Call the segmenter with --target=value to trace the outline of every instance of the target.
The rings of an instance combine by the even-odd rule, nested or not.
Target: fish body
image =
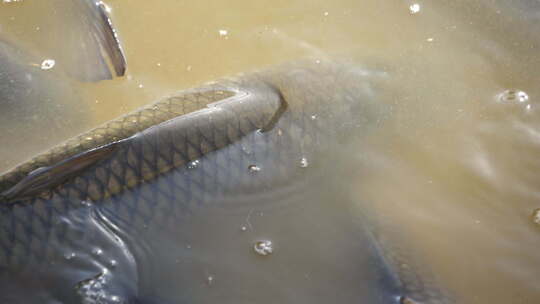
[[[121,303],[310,302],[409,303],[410,299],[395,267],[359,219],[347,212],[348,197],[336,175],[342,166],[344,142],[365,132],[378,121],[383,111],[377,106],[375,90],[384,76],[352,65],[302,62],[218,81],[196,89],[184,91],[90,131],[12,170],[0,178],[0,272],[1,300],[13,303]],[[276,252],[267,257],[260,256],[251,249],[262,238],[270,238],[277,244]],[[417,281],[417,295],[428,294],[423,303],[450,303],[437,292],[427,290]],[[330,237],[325,237],[329,230],[336,232]]]

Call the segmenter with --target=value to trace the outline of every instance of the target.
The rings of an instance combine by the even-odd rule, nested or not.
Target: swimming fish
[[[0,48],[0,58],[9,63],[13,62],[22,67],[28,67],[22,70],[5,69],[5,62],[0,67],[0,71],[7,76],[28,73],[37,74],[42,69],[54,71],[60,71],[79,81],[89,82],[112,79],[113,75],[118,76],[124,76],[126,69],[126,60],[119,39],[108,12],[108,8],[103,1],[91,0],[52,0],[50,1],[32,1],[0,3],[0,24],[2,28],[0,36],[4,44],[10,44],[12,48]],[[49,60],[49,64],[41,65],[45,60]]]
[[[79,82],[94,82],[124,75],[127,63],[118,38],[104,5],[100,2],[85,0],[53,0],[49,1],[26,1],[0,2],[0,127],[4,134],[0,138],[0,146],[19,146],[19,153],[3,160],[7,163],[21,161],[31,156],[29,146],[47,148],[51,147],[51,142],[59,142],[67,135],[66,126],[82,125],[88,120],[87,109],[82,103],[74,102],[80,99]],[[33,136],[30,143],[28,136],[19,136],[16,132],[21,129],[40,136]],[[62,120],[54,119],[62,116]]]
[[[0,178],[0,301],[7,303],[274,303],[280,302],[311,303],[453,303],[426,277],[411,275],[416,269],[401,268],[401,252],[385,253],[385,245],[369,233],[362,220],[348,212],[349,198],[339,178],[340,168],[346,165],[347,142],[357,139],[377,125],[387,111],[377,103],[377,90],[383,87],[387,74],[348,63],[302,61],[225,79],[180,92],[79,136],[11,170]],[[264,243],[264,254],[258,248]]]

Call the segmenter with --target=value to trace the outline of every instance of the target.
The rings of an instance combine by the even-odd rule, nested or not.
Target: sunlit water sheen
[[[540,228],[537,210],[540,206],[540,156],[539,61],[538,17],[540,4],[527,0],[496,4],[491,1],[455,1],[445,6],[438,1],[269,1],[247,2],[178,1],[173,0],[124,2],[109,0],[109,4],[128,59],[128,76],[122,79],[76,86],[79,99],[57,101],[55,106],[65,110],[65,118],[73,114],[73,102],[85,110],[85,118],[67,123],[54,123],[45,132],[38,123],[19,125],[0,121],[3,144],[12,141],[18,145],[0,148],[0,170],[5,170],[62,140],[163,96],[219,77],[308,56],[312,58],[347,58],[387,72],[393,81],[387,89],[376,92],[384,106],[391,109],[383,123],[338,161],[348,163],[348,172],[336,177],[358,202],[358,210],[367,205],[383,217],[389,231],[399,229],[405,243],[414,250],[437,276],[443,286],[457,295],[462,303],[535,303],[540,301]],[[247,268],[246,259],[263,258],[267,269],[272,269],[272,260],[281,265],[280,251],[287,250],[287,233],[280,229],[280,216],[265,217],[262,210],[248,211],[223,217],[212,215],[194,215],[207,221],[193,226],[183,254],[187,255],[192,245],[201,253],[203,247],[214,248],[206,224],[223,226],[226,246],[238,245],[238,254],[210,252],[208,258],[223,259]],[[123,248],[107,243],[84,256],[107,271],[79,286],[80,292],[94,296],[116,297],[115,290],[102,289],[95,295],[96,285],[130,262],[129,256],[118,254]],[[2,29],[24,33],[39,26],[42,35],[46,35],[44,19],[19,14],[17,6],[29,6],[30,0],[0,4],[3,18]],[[321,225],[315,230],[321,237],[347,239],[346,231],[332,231],[330,221],[322,221],[333,209],[303,202],[294,208],[316,208],[299,217],[297,224],[318,222],[308,216],[321,217]],[[220,289],[230,285],[211,269],[193,269],[192,285],[195,294],[203,294],[207,288]],[[261,242],[270,242],[271,255],[253,257]],[[36,113],[22,112],[39,120],[66,120],[61,116],[50,117],[42,111]],[[308,284],[298,278],[289,278],[291,289]],[[47,71],[56,69],[54,58],[43,58]],[[310,159],[299,156],[297,166],[309,169]],[[264,170],[258,163],[245,168],[255,175]],[[269,239],[261,231],[280,236],[281,240]],[[66,258],[80,259],[66,248]],[[112,262],[109,256],[122,256],[124,260]],[[314,273],[324,273],[324,267],[313,267]],[[196,170],[199,164],[194,162],[187,166]],[[174,282],[168,282],[170,291],[176,288]],[[311,249],[306,247],[303,254],[309,255]],[[81,213],[81,221],[89,216]]]

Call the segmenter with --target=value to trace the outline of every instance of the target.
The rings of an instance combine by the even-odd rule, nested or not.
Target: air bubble
[[[45,59],[41,64],[41,69],[43,70],[47,70],[52,69],[55,65],[55,60],[53,59]]]
[[[249,146],[242,145],[241,147],[243,152],[248,155],[250,155],[252,152]]]
[[[110,298],[113,303],[120,303],[120,297],[115,295],[113,296],[110,297]]]
[[[309,166],[309,164],[307,158],[303,157],[302,157],[300,161],[300,167],[305,168]]]
[[[224,39],[228,39],[228,34],[229,34],[228,30],[224,29],[220,29],[218,32],[220,37],[223,37]]]
[[[317,119],[317,115],[311,115],[310,119],[311,117],[311,120],[316,120]]]
[[[271,254],[273,251],[273,246],[272,241],[268,240],[259,240],[261,241],[257,241],[254,245],[254,250],[257,254],[265,256]]]
[[[109,263],[110,267],[114,268],[115,267],[117,266],[117,261],[115,260],[111,260]]]
[[[409,10],[411,14],[415,14],[419,12],[420,12],[420,5],[418,3],[414,3],[409,6]]]
[[[91,201],[86,200],[82,200],[81,202],[81,206],[82,205],[86,207],[90,207],[92,205]]]
[[[94,248],[96,249],[93,249],[92,254],[99,256],[100,255],[103,253],[102,249],[98,248]]]
[[[246,226],[242,226],[241,228],[241,232],[242,230],[243,232],[247,231],[247,227]]]
[[[538,208],[533,211],[532,216],[533,223],[540,226],[540,208]]]
[[[500,102],[509,103],[523,103],[528,101],[529,97],[527,93],[523,91],[516,89],[508,89],[499,94],[497,98]]]
[[[189,170],[190,169],[193,169],[198,167],[200,163],[200,161],[199,160],[196,160],[189,162],[187,166]]]
[[[209,275],[206,280],[207,284],[210,286],[213,284],[214,280],[215,279],[213,275]]]
[[[112,300],[116,302],[113,297],[108,295],[104,288],[107,284],[106,273],[108,272],[104,271],[91,278],[86,279],[76,284],[75,289],[78,294],[82,297],[82,303],[99,303],[110,302],[106,300]]]
[[[70,253],[68,253],[64,255],[65,259],[70,260],[76,257],[76,254],[72,252]]]
[[[251,165],[249,166],[248,167],[249,172],[255,173],[260,171],[262,169],[256,165]]]

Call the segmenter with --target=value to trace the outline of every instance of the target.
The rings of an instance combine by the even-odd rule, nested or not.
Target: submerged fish
[[[10,163],[23,160],[31,156],[30,147],[50,148],[50,142],[59,142],[68,132],[66,126],[81,125],[88,120],[87,108],[79,102],[73,102],[81,99],[77,81],[93,82],[124,75],[126,67],[126,62],[115,31],[102,2],[86,0],[52,0],[48,1],[0,2],[0,127],[4,134],[0,138],[0,146],[19,146],[19,154],[3,161]],[[29,140],[27,136],[22,137],[15,133],[22,129],[31,134],[41,134]],[[5,164],[0,163],[0,168]]]
[[[73,78],[82,81],[98,81],[124,75],[126,68],[126,60],[116,32],[107,11],[107,7],[102,1],[92,0],[52,0],[48,1],[26,1],[0,4],[0,25],[3,29],[0,33],[1,40],[11,45],[11,49],[5,48],[0,48],[0,57],[2,61],[0,67],[3,77],[26,73],[38,74],[41,69],[59,70]],[[13,69],[12,62],[27,69]],[[25,56],[16,56],[24,52]],[[5,66],[6,62],[10,65]]]
[[[386,253],[385,244],[379,243],[365,228],[363,221],[348,210],[350,199],[337,176],[345,161],[347,142],[359,138],[380,119],[384,111],[377,103],[377,87],[384,81],[385,75],[352,65],[329,63],[311,64],[304,62],[214,82],[197,89],[183,91],[136,112],[107,123],[17,167],[0,178],[0,300],[4,303],[216,303],[241,302],[274,303],[280,302],[311,303],[450,303],[449,299],[426,277],[414,275],[415,269],[401,267],[401,252]]]

